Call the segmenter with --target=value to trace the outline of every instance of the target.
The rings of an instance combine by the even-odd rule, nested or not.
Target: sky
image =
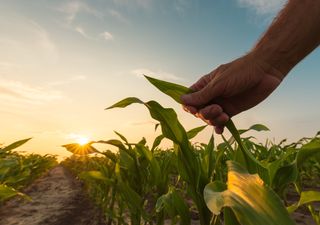
[[[164,106],[175,108],[182,124],[188,129],[202,125],[203,122],[186,113],[173,101],[150,85],[140,74],[146,74],[154,77],[189,86],[203,75],[211,71],[221,64],[229,62],[247,53],[267,28],[274,17],[286,1],[282,0],[125,0],[54,0],[0,0],[0,118],[1,124],[0,143],[6,145],[17,140],[32,137],[32,140],[20,148],[22,151],[65,156],[69,155],[60,145],[74,142],[80,137],[86,137],[92,140],[107,140],[118,137],[113,133],[117,130],[133,142],[145,136],[150,144],[158,133],[153,130],[155,124],[144,107],[137,105],[123,109],[103,110],[121,99],[131,96],[138,97],[145,101],[156,100]],[[293,69],[280,86],[268,99],[254,108],[235,117],[234,120],[238,128],[246,128],[257,123],[265,124],[271,131],[263,133],[252,133],[261,143],[267,138],[279,142],[286,137],[291,142],[306,136],[313,136],[320,128],[320,108],[318,102],[320,95],[318,87],[320,80],[318,75],[320,51],[317,49]],[[200,142],[207,142],[212,132],[211,127],[193,141]]]

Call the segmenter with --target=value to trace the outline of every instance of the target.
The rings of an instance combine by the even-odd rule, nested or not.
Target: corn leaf
[[[188,225],[190,224],[191,220],[190,214],[188,206],[180,195],[176,190],[170,190],[168,193],[159,197],[156,203],[156,210],[158,213],[162,211],[166,213],[172,218],[177,217],[175,216],[180,216],[181,220],[181,224]]]
[[[130,97],[126,98],[116,103],[111,106],[106,108],[107,111],[107,109],[118,108],[124,108],[131,104],[135,103],[139,103],[143,104],[143,102],[139,99],[135,97]]]
[[[249,128],[247,129],[239,130],[239,133],[242,134],[246,132],[251,130],[260,132],[261,131],[270,131],[270,129],[264,125],[262,124],[255,124],[253,125]]]
[[[192,139],[193,138],[206,128],[207,127],[206,125],[204,126],[197,127],[192,129],[187,132],[188,139]]]
[[[300,197],[299,202],[295,203],[297,204],[292,205],[287,208],[290,213],[294,212],[297,209],[301,206],[305,204],[306,204],[317,201],[320,202],[320,192],[316,191],[302,191]]]
[[[19,196],[24,198],[28,200],[30,200],[32,199],[28,196],[20,192],[15,189],[4,184],[0,184],[0,202],[13,197],[15,196]]]
[[[254,157],[246,148],[243,144],[241,140],[240,135],[231,119],[227,122],[226,126],[233,136],[239,145],[240,149],[242,153],[241,159],[245,160],[244,162],[246,167],[250,173],[257,173],[264,179],[262,180],[268,181],[269,178],[267,169],[261,165],[261,163],[256,159]],[[187,94],[192,92],[192,90],[186,87],[176,84],[159,80],[154,78],[145,77],[157,88],[164,93],[171,97],[176,101],[181,104],[180,98],[182,94]],[[262,130],[269,129],[262,125],[253,125],[250,129]]]
[[[193,92],[192,91],[192,90],[188,88],[181,85],[176,84],[164,81],[150,77],[145,75],[146,79],[152,84],[155,86],[162,92],[173,98],[174,100],[180,104],[182,103],[180,99],[181,96],[185,94]]]
[[[0,150],[4,152],[13,150],[14,149],[19,147],[24,144],[28,141],[32,139],[30,138],[26,139],[25,139],[17,141],[1,149]]]
[[[165,137],[161,134],[162,135],[157,136],[154,141],[152,146],[151,151],[153,151],[159,146],[161,142],[164,138]]]
[[[213,183],[207,185],[204,191],[204,198],[209,209],[215,214],[219,214],[223,207],[230,207],[239,223],[243,225],[275,225],[273,224],[289,225],[296,224],[290,217],[286,209],[279,198],[269,187],[265,186],[262,180],[256,175],[251,175],[237,163],[232,161],[228,161],[228,182],[227,189],[223,191],[223,187],[217,185]]]

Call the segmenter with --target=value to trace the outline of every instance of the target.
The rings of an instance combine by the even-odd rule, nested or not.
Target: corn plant
[[[318,153],[320,145],[316,144],[302,147],[299,151],[290,151],[284,156],[276,160],[269,162],[260,161],[253,154],[252,149],[248,149],[250,142],[241,138],[240,134],[246,131],[238,131],[231,119],[226,126],[233,136],[232,141],[236,145],[232,148],[230,141],[224,142],[229,151],[229,158],[234,160],[228,163],[228,185],[223,185],[224,183],[220,180],[212,181],[212,174],[205,173],[201,168],[201,162],[194,152],[188,139],[187,133],[178,120],[176,114],[173,109],[164,108],[158,103],[154,101],[144,102],[137,98],[131,97],[123,100],[111,106],[108,109],[117,107],[122,108],[134,103],[142,104],[146,106],[150,113],[151,117],[160,123],[162,130],[162,135],[173,142],[178,161],[178,171],[182,178],[187,184],[187,192],[193,200],[198,210],[201,224],[209,224],[212,216],[208,208],[217,216],[224,207],[225,220],[225,224],[275,224],[276,221],[281,221],[281,224],[294,224],[280,198],[273,191],[271,187],[280,189],[291,183],[297,182],[298,171],[304,161],[311,156]],[[150,77],[146,77],[149,81],[161,91],[173,98],[176,102],[181,103],[180,100],[181,95],[191,93],[191,90],[183,86],[155,79]],[[211,223],[219,224],[217,217],[213,216]],[[244,177],[242,180],[229,178],[235,178],[234,174]],[[257,125],[254,129],[262,130],[267,128]],[[289,158],[294,159],[288,164],[283,163]],[[253,182],[245,183],[246,178]],[[205,188],[205,200],[202,194]],[[252,193],[256,194],[253,197],[248,195]],[[315,196],[313,200],[318,200]],[[212,160],[211,164],[215,164]]]
[[[42,156],[36,154],[22,155],[13,151],[31,139],[25,139],[23,140],[17,141],[7,146],[0,149],[0,204],[6,200],[15,196],[19,196],[27,199],[31,199],[20,191],[20,190],[27,185],[40,176],[49,169],[56,165],[56,157],[48,155]]]

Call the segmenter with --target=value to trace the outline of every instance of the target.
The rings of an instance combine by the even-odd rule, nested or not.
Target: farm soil
[[[28,201],[17,198],[7,201],[0,209],[0,225],[106,225],[101,211],[92,204],[83,190],[81,182],[74,178],[66,169],[61,166],[57,166],[51,170],[44,176],[37,180],[31,185],[23,191],[32,198],[32,201]],[[298,225],[316,225],[307,211],[299,209],[292,215]],[[298,196],[291,196],[291,198],[294,202],[298,200]],[[196,225],[200,222],[192,220],[192,225]],[[166,221],[166,224],[170,224],[170,221]]]
[[[51,170],[44,176],[37,180],[31,185],[23,191],[32,198],[32,201],[28,201],[15,198],[5,203],[0,209],[0,225],[104,225],[102,213],[99,212],[89,200],[83,190],[81,182],[75,179],[66,169],[61,166],[57,166]]]

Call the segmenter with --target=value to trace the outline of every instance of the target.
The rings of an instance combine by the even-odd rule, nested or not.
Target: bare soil
[[[51,170],[44,176],[37,180],[31,185],[23,191],[32,198],[32,201],[28,201],[15,198],[8,201],[0,208],[0,225],[105,225],[102,214],[89,200],[83,190],[81,182],[75,179],[66,169],[61,166],[57,166]]]

